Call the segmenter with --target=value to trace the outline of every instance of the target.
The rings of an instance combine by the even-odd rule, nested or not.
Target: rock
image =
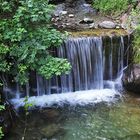
[[[65,5],[63,4],[58,4],[55,9],[54,14],[55,17],[57,17],[61,15],[62,11],[64,11],[65,7]]]
[[[75,16],[72,14],[67,15],[71,18],[73,18]]]
[[[89,18],[85,18],[78,23],[83,24],[90,24],[94,22],[93,19]]]
[[[112,29],[116,28],[116,24],[114,22],[110,21],[104,21],[100,23],[99,23],[98,27],[101,28],[108,29]]]
[[[121,27],[122,26],[118,25],[117,24],[116,29],[120,29]]]
[[[46,138],[42,138],[42,140],[49,140]]]
[[[121,140],[140,140],[140,134],[135,134],[133,135],[129,135],[122,138],[118,138]]]
[[[128,18],[128,15],[126,13],[120,18],[121,26],[124,30],[125,29],[127,28],[127,24],[128,20],[127,22]]]
[[[62,132],[62,128],[60,128],[60,125],[54,124],[49,124],[51,125],[44,126],[44,127],[40,129],[40,132],[43,136],[47,138],[51,138],[57,134]]]
[[[66,11],[61,11],[61,15],[65,15],[69,12]]]
[[[140,65],[136,64],[138,65],[130,65],[124,72],[123,78],[122,79],[124,88],[128,91],[135,92],[136,93],[140,93]]]
[[[93,23],[89,25],[90,30],[91,29],[95,28],[95,24]]]
[[[49,3],[52,4],[58,4],[66,1],[64,0],[49,0]]]
[[[88,15],[92,14],[96,14],[97,12],[97,10],[93,8],[94,7],[90,4],[88,4],[83,0],[84,1],[80,0],[82,1],[77,1],[76,6],[77,11],[79,11],[80,12],[81,10],[81,15],[83,13],[84,14],[88,14]]]
[[[68,3],[72,3],[76,0],[64,0]]]
[[[97,14],[98,11],[95,9],[93,7],[90,0],[86,1],[86,0],[66,0],[62,3],[59,3],[56,7],[53,17],[52,22],[55,28],[60,29],[58,30],[75,31],[81,31],[85,30],[98,28],[98,24],[102,22],[102,21],[109,22],[111,24],[104,25],[105,27],[102,28],[114,28],[116,27],[115,23],[118,23],[117,22],[113,23],[113,26],[111,23],[112,23],[109,18],[102,16]],[[119,23],[120,23],[120,19],[118,22]]]
[[[58,110],[52,109],[46,109],[48,110],[43,110],[41,111],[41,115],[43,119],[56,120],[58,120],[55,118],[59,118],[59,116],[60,114]]]

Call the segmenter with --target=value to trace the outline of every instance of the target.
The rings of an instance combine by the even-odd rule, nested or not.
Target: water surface
[[[133,94],[124,94],[124,97],[114,103],[107,103],[103,102],[96,104],[90,104],[83,106],[78,105],[74,106],[66,105],[62,107],[57,108],[57,107],[33,111],[31,111],[28,117],[27,125],[27,129],[25,135],[25,140],[140,140],[140,96],[136,96]],[[25,124],[20,120],[24,120],[24,117],[22,115],[22,119],[17,119],[17,122],[15,122],[15,125],[10,134],[4,140],[19,140],[22,138],[25,126]]]

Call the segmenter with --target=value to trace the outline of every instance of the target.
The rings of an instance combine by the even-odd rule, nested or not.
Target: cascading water
[[[61,77],[61,81],[63,81],[61,85],[62,88],[66,89],[66,92],[72,91],[76,91],[92,89],[102,89],[103,87],[103,63],[102,46],[102,42],[101,38],[94,37],[94,38],[89,37],[87,38],[77,38],[79,39],[70,38],[62,47],[58,49],[58,56],[60,57],[67,58],[71,63],[72,67],[73,67],[71,72],[68,76],[66,75]],[[65,90],[64,91],[61,92],[65,92]]]
[[[71,38],[67,39],[61,47],[57,48],[56,53],[57,56],[63,58],[67,58],[70,62],[72,66],[71,72],[67,75],[63,75],[58,77],[54,76],[51,80],[45,80],[42,76],[36,75],[36,83],[28,83],[26,86],[26,96],[30,96],[30,93],[34,91],[34,95],[38,97],[31,97],[31,99],[35,99],[39,102],[43,102],[41,97],[45,98],[47,94],[47,98],[51,97],[51,102],[56,101],[53,103],[58,103],[63,100],[67,101],[71,98],[73,101],[68,101],[72,103],[74,101],[77,102],[82,99],[86,101],[91,99],[94,100],[99,96],[101,101],[104,96],[104,92],[108,97],[114,96],[114,94],[119,93],[114,90],[116,85],[115,84],[115,80],[120,76],[122,72],[124,67],[128,64],[129,52],[129,47],[130,43],[129,36],[124,36],[118,37],[87,37]],[[18,86],[18,91],[16,95],[19,98],[20,95],[24,95],[19,92],[19,88]],[[16,102],[18,100],[13,99],[12,101]],[[19,93],[19,97],[17,94]],[[68,93],[64,94],[61,93]],[[88,100],[87,98],[88,95]],[[45,99],[48,100],[44,104],[49,100]]]

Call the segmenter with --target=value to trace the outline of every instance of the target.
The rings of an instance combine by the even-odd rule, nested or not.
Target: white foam
[[[118,92],[113,89],[102,89],[100,90],[94,90],[80,91],[68,93],[55,94],[49,95],[37,96],[33,96],[28,98],[28,102],[40,107],[50,107],[54,105],[62,106],[67,103],[67,104],[74,105],[80,105],[93,104],[101,102],[112,102],[116,99],[115,96],[116,95],[117,95],[121,96],[119,92]],[[24,106],[24,98],[20,98],[22,99],[12,99],[11,101],[13,105],[17,108],[21,106]]]

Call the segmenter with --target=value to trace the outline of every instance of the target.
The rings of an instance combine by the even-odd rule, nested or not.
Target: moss
[[[74,32],[69,32],[70,34],[70,36],[75,37],[82,37],[97,36],[114,36],[127,35],[128,34],[125,30],[121,29],[95,29],[91,30],[82,31]]]

